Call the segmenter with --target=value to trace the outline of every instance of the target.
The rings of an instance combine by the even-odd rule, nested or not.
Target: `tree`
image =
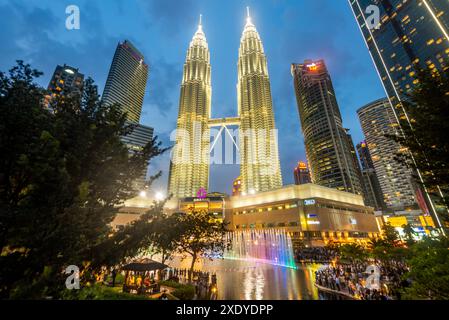
[[[411,253],[407,261],[410,271],[403,277],[411,281],[411,285],[404,289],[404,295],[406,299],[418,299],[445,300],[449,299],[449,241],[447,238],[435,239],[427,238],[411,246]]]
[[[371,239],[368,245],[371,251],[371,255],[376,259],[380,260],[382,263],[387,264],[392,260],[402,260],[406,252],[401,244],[399,234],[395,228],[389,223],[387,223],[382,226],[382,238],[378,239]]]
[[[420,171],[424,183],[415,175],[416,182],[426,187],[438,204],[449,207],[449,141],[446,136],[449,131],[449,70],[442,72],[431,72],[422,70],[415,75],[418,83],[403,103],[403,107],[407,116],[403,114],[400,118],[400,125],[404,134],[391,137],[403,147],[404,152],[398,155],[398,160],[403,162]],[[447,220],[447,208],[442,216]],[[414,161],[411,161],[410,155],[413,156]],[[440,189],[443,196],[441,198]]]
[[[141,150],[130,156],[125,144],[121,141],[121,137],[132,132],[133,126],[126,125],[126,114],[121,113],[119,105],[106,106],[100,101],[94,81],[87,78],[82,95],[68,94],[55,101],[50,109],[43,106],[45,91],[34,83],[34,79],[42,74],[20,61],[8,74],[0,72],[0,278],[0,297],[41,297],[48,295],[56,297],[64,283],[62,272],[64,266],[73,264],[82,267],[85,261],[91,261],[93,249],[108,239],[111,232],[109,225],[123,201],[136,194],[132,182],[140,176],[148,160],[164,152],[156,138]],[[149,180],[159,177],[159,173]]]
[[[385,223],[382,227],[382,240],[384,241],[384,245],[388,247],[395,247],[399,245],[400,239],[398,231],[389,223]]]
[[[182,254],[186,254],[190,255],[192,259],[189,276],[189,280],[191,280],[191,276],[194,269],[195,263],[200,256],[207,257],[214,257],[222,255],[223,251],[227,248],[228,244],[225,240],[226,229],[225,228],[225,223],[217,221],[210,213],[202,211],[193,211],[190,213],[175,213],[174,216],[177,221],[181,236],[177,240],[176,245],[178,252]]]
[[[179,219],[178,219],[177,215],[171,215],[167,216],[165,215],[160,219],[156,220],[154,227],[156,232],[152,234],[151,239],[151,243],[150,250],[152,254],[161,254],[161,261],[163,264],[172,257],[172,255],[176,252],[177,244],[179,242],[182,235],[182,225],[178,224]]]
[[[414,237],[416,234],[416,233],[413,228],[410,224],[406,224],[402,226],[404,234],[405,234],[405,241],[409,247],[415,243]]]
[[[343,260],[349,260],[351,263],[363,261],[367,258],[367,254],[365,249],[360,245],[358,244],[352,243],[350,244],[345,244],[339,247],[339,252]]]

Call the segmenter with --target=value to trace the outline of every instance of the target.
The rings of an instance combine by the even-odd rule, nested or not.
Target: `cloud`
[[[99,10],[93,5],[83,8],[83,18],[80,30],[67,30],[64,25],[65,15],[56,16],[51,10],[28,6],[20,2],[13,2],[0,6],[0,41],[3,45],[0,51],[2,58],[0,62],[0,69],[5,70],[12,66],[15,60],[20,59],[32,64],[33,67],[43,71],[45,75],[37,82],[46,87],[57,64],[68,64],[78,68],[87,76],[91,74],[99,85],[101,91],[105,80],[116,45],[119,39],[115,37],[110,37],[105,34]]]
[[[172,115],[174,110],[177,109],[177,104],[178,100],[174,98],[178,96],[182,77],[182,67],[172,63],[168,63],[163,59],[158,59],[153,62],[150,60],[150,69],[147,90],[147,94],[146,98],[149,104],[157,108],[162,116]],[[175,91],[178,94],[174,94]],[[175,115],[174,119],[176,119]]]
[[[170,37],[174,37],[181,30],[186,26],[193,25],[198,18],[199,17],[188,13],[198,12],[198,1],[192,0],[149,0],[140,0],[139,3],[146,12],[151,16],[151,25],[157,25],[158,29],[164,34]]]

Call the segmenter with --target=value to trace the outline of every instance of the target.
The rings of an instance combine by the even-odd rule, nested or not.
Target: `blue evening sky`
[[[355,143],[364,140],[355,110],[365,104],[384,96],[384,92],[347,0],[63,0],[27,0],[0,0],[0,71],[8,70],[17,59],[22,59],[45,73],[37,82],[46,87],[56,65],[65,63],[78,68],[83,74],[93,77],[102,92],[115,48],[119,41],[129,38],[144,55],[150,66],[150,73],[145,98],[141,122],[155,128],[155,132],[166,145],[170,144],[169,135],[176,126],[180,81],[187,47],[197,27],[199,13],[203,14],[203,26],[211,53],[212,77],[212,117],[236,116],[237,112],[237,100],[236,93],[238,46],[246,15],[246,6],[250,6],[252,18],[261,36],[266,51],[271,82],[276,125],[279,130],[279,148],[284,184],[291,184],[293,180],[293,169],[298,160],[305,160],[304,145],[290,71],[291,62],[302,62],[306,59],[325,59],[331,74],[345,126],[351,130]],[[239,165],[212,165],[210,191],[230,192],[232,181],[239,173]],[[81,13],[81,29],[69,31],[65,28],[65,7],[71,4],[79,5]],[[151,163],[150,171],[163,170],[163,175],[154,188],[164,190],[167,182],[169,154]]]

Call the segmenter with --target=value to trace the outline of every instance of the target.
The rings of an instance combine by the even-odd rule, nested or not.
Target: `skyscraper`
[[[148,66],[144,61],[144,57],[127,39],[123,43],[119,43],[116,49],[102,96],[102,102],[108,105],[119,104],[122,111],[127,113],[127,121],[131,124],[135,126],[133,131],[129,134],[122,137],[122,141],[127,145],[130,155],[142,149],[148,143],[153,139],[153,128],[139,124],[148,75]],[[134,188],[137,190],[144,190],[147,170],[147,165],[142,173],[141,177],[134,182]]]
[[[361,142],[356,146],[357,150],[360,160],[362,168],[363,171],[363,169],[367,169],[374,168],[374,163],[373,163],[371,155],[368,148],[366,140]]]
[[[405,119],[412,126],[411,122],[403,107],[402,101],[408,99],[407,95],[420,81],[414,77],[419,69],[435,72],[448,69],[449,47],[449,2],[437,0],[420,0],[413,1],[391,0],[348,0],[373,60],[386,92],[396,119]],[[425,198],[431,210],[436,225],[444,232],[438,213],[425,185],[423,185]],[[369,23],[371,16],[367,13],[370,5],[376,5],[380,12],[380,22],[377,26]],[[418,203],[425,203],[422,199]]]
[[[294,170],[294,176],[295,184],[298,185],[304,184],[311,183],[310,173],[306,163],[301,161],[300,161]]]
[[[144,57],[127,39],[123,43],[119,43],[116,49],[102,96],[102,101],[106,104],[110,105],[116,103],[120,104],[122,110],[127,113],[127,120],[134,123],[139,123],[148,75],[148,66],[144,61]]]
[[[369,151],[366,141],[357,144],[357,149],[362,167],[361,173],[362,179],[362,184],[365,203],[366,205],[374,208],[379,211],[384,210],[385,208],[382,191],[380,185],[376,172],[374,168],[374,164]]]
[[[354,148],[346,130],[343,126],[340,112],[330,76],[323,60],[314,61],[307,60],[301,64],[293,64],[291,70],[294,81],[294,85],[303,135],[306,148],[306,153],[313,183],[344,191],[361,194],[362,190],[358,170],[354,162],[354,156],[351,152]]]
[[[205,34],[203,31],[200,17],[200,22],[187,51],[186,61],[184,67],[179,104],[179,110],[177,126],[176,140],[170,167],[169,186],[169,193],[178,198],[195,196],[200,188],[208,189],[208,183],[210,152],[210,134],[208,124],[211,112],[211,75],[210,54]]]
[[[238,64],[238,77],[237,90],[238,112],[240,119],[239,139],[241,163],[242,192],[248,193],[275,189],[282,186],[282,181],[278,151],[277,131],[275,126],[269,77],[266,57],[260,36],[251,20],[248,9],[247,20],[240,41]]]
[[[384,201],[388,209],[399,211],[408,208],[416,207],[415,194],[412,178],[412,173],[409,168],[395,160],[397,153],[401,151],[401,146],[385,135],[394,135],[398,134],[399,125],[397,121],[388,99],[380,99],[360,108],[357,112],[364,133],[374,169],[377,175]],[[372,162],[365,157],[362,157],[362,163],[368,163]],[[361,152],[362,155],[366,152]]]
[[[46,97],[47,103],[52,99],[65,94],[70,93],[74,93],[81,94],[83,90],[84,80],[84,75],[79,72],[79,69],[64,64],[63,66],[57,65],[50,82],[48,86],[49,96]]]
[[[140,124],[134,124],[134,130],[128,135],[122,137],[122,141],[126,144],[128,149],[131,154],[141,151],[153,138],[154,128],[150,127]],[[146,176],[147,172],[148,162],[144,169],[141,176],[134,182],[134,188],[137,190],[144,190],[146,186],[145,185]]]
[[[449,25],[449,2],[438,0],[419,0],[414,1],[392,0],[349,0],[356,19],[378,72],[388,96],[396,111],[400,116],[403,111],[400,101],[406,98],[405,94],[411,90],[418,82],[414,77],[418,69],[439,70],[448,69],[449,47],[449,39],[448,35]],[[380,10],[380,24],[371,28],[368,22],[369,16],[366,12],[369,5],[376,5]]]

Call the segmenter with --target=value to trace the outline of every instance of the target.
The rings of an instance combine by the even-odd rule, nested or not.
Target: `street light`
[[[140,191],[139,195],[140,197],[144,197],[144,199],[147,195],[146,191],[142,190],[143,191]]]
[[[156,192],[155,197],[155,198],[157,201],[161,201],[164,200],[165,196],[162,192]]]

